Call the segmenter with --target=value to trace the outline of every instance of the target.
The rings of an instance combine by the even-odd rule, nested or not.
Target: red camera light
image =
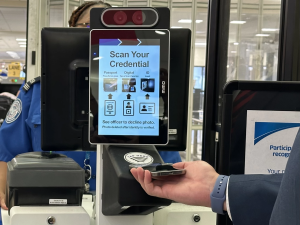
[[[114,17],[113,18],[115,23],[119,25],[122,25],[126,23],[127,21],[127,16],[125,12],[123,11],[117,11],[114,15]]]
[[[139,28],[152,27],[156,25],[158,21],[158,14],[156,10],[152,8],[106,8],[101,16],[101,20],[104,26],[109,27],[127,28],[128,27]]]
[[[145,22],[146,18],[145,12],[144,14],[140,9],[139,11],[137,11],[132,15],[132,19],[133,23],[137,25],[141,25]]]

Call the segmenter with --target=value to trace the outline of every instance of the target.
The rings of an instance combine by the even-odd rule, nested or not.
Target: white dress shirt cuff
[[[231,220],[232,220],[231,213],[230,214],[229,200],[228,192],[229,182],[230,177],[228,177],[228,179],[226,191],[226,203],[227,213],[230,219]]]

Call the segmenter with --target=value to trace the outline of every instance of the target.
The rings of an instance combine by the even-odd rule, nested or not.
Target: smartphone
[[[141,167],[145,170],[149,170],[151,173],[152,177],[168,176],[173,175],[182,175],[186,173],[186,170],[184,169],[177,169],[173,168],[172,163],[163,163],[165,164],[160,163],[156,163],[152,164],[140,165],[133,164],[129,165],[129,169]]]

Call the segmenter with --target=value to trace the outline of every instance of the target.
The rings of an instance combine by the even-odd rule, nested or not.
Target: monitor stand
[[[122,216],[119,215],[115,216],[107,216],[103,215],[102,210],[102,200],[100,196],[102,196],[102,184],[103,186],[102,177],[103,179],[102,173],[104,169],[103,168],[103,160],[102,156],[104,147],[103,145],[97,145],[97,161],[96,182],[96,205],[95,209],[96,219],[96,225],[121,225],[119,224],[126,225],[153,225],[153,213],[151,213],[147,215],[138,215],[134,216],[130,215]]]

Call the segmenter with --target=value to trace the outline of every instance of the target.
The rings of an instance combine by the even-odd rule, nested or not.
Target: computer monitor
[[[92,92],[91,97],[91,114],[89,108],[89,33],[89,28],[44,28],[41,35],[42,41],[42,61],[41,96],[41,123],[42,133],[41,148],[48,151],[71,150],[96,150],[96,147],[92,145],[88,142],[88,118],[90,114],[97,115],[93,112],[98,110],[98,105],[93,95],[99,94]],[[171,29],[170,80],[169,127],[170,129],[169,144],[165,146],[157,146],[157,150],[162,150],[185,151],[186,145],[188,98],[190,55],[190,46],[191,32],[187,29]],[[127,92],[133,91],[137,88],[134,80],[123,81],[122,91]],[[109,78],[102,88],[110,92],[116,88],[114,84],[113,78]],[[151,89],[151,81],[147,81],[147,88]],[[112,113],[107,106],[107,113]],[[96,88],[91,85],[92,90]]]

